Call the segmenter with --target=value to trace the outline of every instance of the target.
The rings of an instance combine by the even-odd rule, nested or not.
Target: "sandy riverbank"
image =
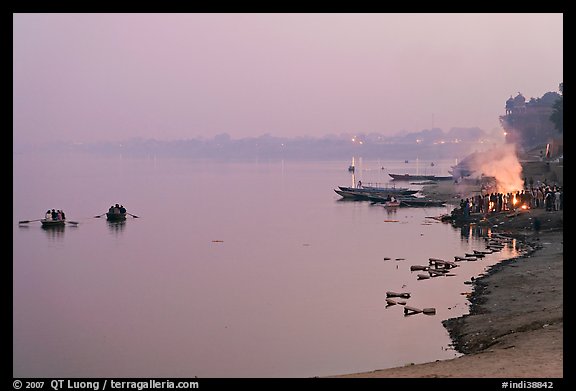
[[[509,213],[495,214],[486,219],[481,216],[472,219],[471,224],[482,224],[492,227],[493,231],[515,237],[525,243],[529,250],[518,258],[505,261],[493,267],[485,276],[475,279],[470,314],[443,322],[457,347],[464,355],[454,359],[334,377],[357,378],[559,378],[564,378],[563,362],[563,211],[549,212],[542,209],[533,209],[511,217]],[[442,199],[455,203],[479,190],[472,185],[445,184],[430,186],[426,192],[435,198]],[[536,233],[532,228],[532,222],[537,216],[542,223],[540,233]]]

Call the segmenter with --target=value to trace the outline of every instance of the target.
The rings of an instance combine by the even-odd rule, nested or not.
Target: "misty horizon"
[[[327,135],[323,137],[277,137],[267,134],[261,136],[234,139],[228,134],[219,134],[211,138],[193,138],[177,140],[166,140],[146,139],[138,137],[127,140],[83,143],[56,141],[39,144],[14,144],[14,153],[35,152],[82,152],[106,154],[119,154],[127,156],[167,156],[197,158],[226,158],[321,159],[348,159],[352,156],[383,159],[414,159],[419,157],[425,159],[461,158],[471,152],[492,148],[504,142],[504,134],[500,131],[487,133],[478,128],[454,128],[447,132],[436,128],[423,130],[419,132],[401,133],[387,137],[379,133]]]
[[[411,133],[423,129],[480,128],[487,132],[500,131],[499,116],[505,113],[505,99],[520,92],[529,99],[556,90],[563,79],[563,13],[409,14],[319,13],[209,14],[98,14],[14,13],[13,18],[13,138],[15,144],[42,143],[56,141],[86,143],[127,140],[134,138],[168,140],[207,138],[226,133],[234,140],[269,134],[274,137],[321,137],[332,134],[380,133],[388,137],[399,132]]]

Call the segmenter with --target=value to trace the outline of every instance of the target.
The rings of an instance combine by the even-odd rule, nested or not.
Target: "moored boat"
[[[445,206],[446,202],[437,200],[432,200],[424,198],[415,198],[407,199],[409,198],[405,198],[400,200],[401,202],[401,206],[418,207],[440,207]]]
[[[381,194],[408,195],[415,194],[419,192],[419,190],[415,190],[404,187],[385,187],[367,186],[357,187],[355,188],[351,187],[339,186],[339,189],[343,191],[350,192],[365,194]]]
[[[403,181],[422,180],[431,181],[450,180],[454,178],[451,176],[445,176],[427,175],[423,175],[401,174],[397,174],[389,173],[389,176],[393,178],[394,180]]]

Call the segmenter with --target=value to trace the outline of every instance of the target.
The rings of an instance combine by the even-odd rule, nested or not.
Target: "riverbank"
[[[495,232],[514,237],[530,249],[519,257],[501,262],[488,270],[483,277],[475,279],[469,315],[446,320],[442,323],[448,330],[456,348],[465,355],[453,359],[368,372],[336,376],[350,378],[428,378],[432,377],[459,378],[560,378],[564,377],[563,366],[563,211],[548,212],[543,209],[533,209],[516,214],[504,213],[493,214],[487,218],[480,215],[472,217],[468,223],[489,226]],[[455,204],[479,190],[472,183],[466,184],[444,183],[428,187],[426,193],[434,198],[446,200]],[[535,217],[541,221],[541,228],[538,233],[532,228]]]

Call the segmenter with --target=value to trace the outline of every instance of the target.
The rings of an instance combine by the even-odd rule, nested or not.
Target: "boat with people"
[[[44,218],[40,220],[42,227],[48,228],[53,227],[61,227],[65,225],[66,221],[66,216],[63,210],[59,209],[58,210],[54,209],[48,209],[46,213]]]
[[[122,205],[121,205],[117,203],[114,205],[110,206],[109,210],[106,213],[106,217],[108,221],[121,221],[126,220],[126,217],[127,213],[126,208]]]
[[[46,218],[40,220],[42,225],[42,227],[46,228],[59,227],[65,226],[66,221],[65,219],[59,220],[55,220]]]

